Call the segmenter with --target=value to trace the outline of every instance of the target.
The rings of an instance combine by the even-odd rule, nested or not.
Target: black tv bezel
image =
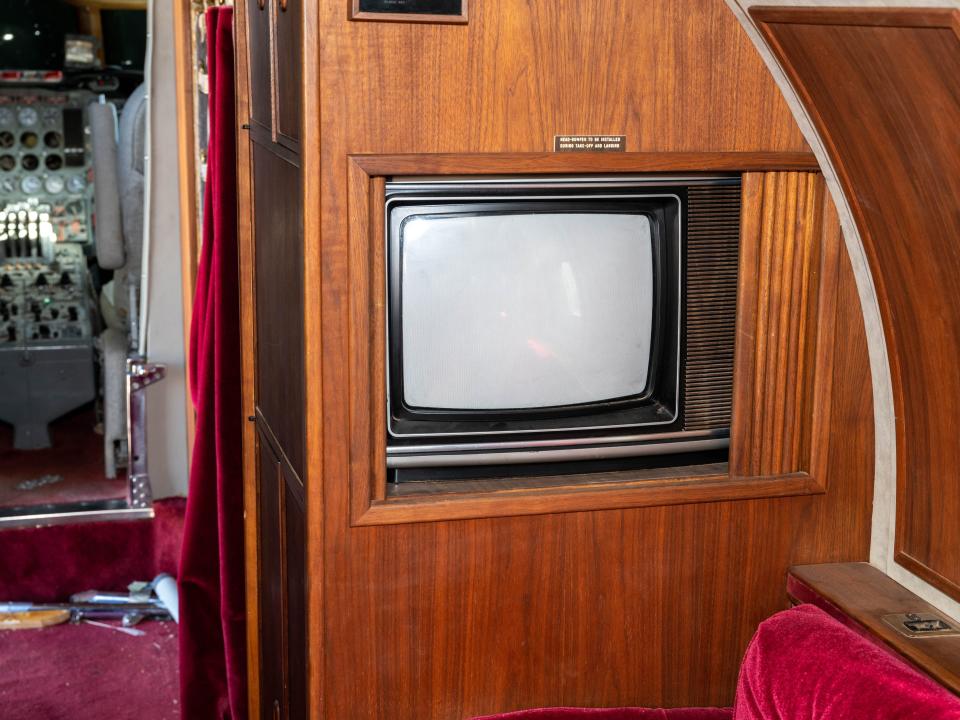
[[[393,442],[430,438],[432,442],[456,442],[479,435],[505,436],[544,433],[553,437],[558,433],[583,437],[608,435],[611,428],[649,428],[648,432],[670,431],[682,425],[680,376],[683,279],[683,239],[686,196],[684,188],[647,186],[552,191],[545,197],[542,188],[518,192],[514,188],[508,197],[423,196],[409,197],[399,194],[387,198],[387,224],[388,430]],[[440,216],[559,213],[582,214],[586,212],[640,214],[649,217],[653,244],[654,282],[653,332],[647,387],[639,394],[596,402],[538,408],[520,408],[504,410],[470,410],[454,408],[418,408],[405,403],[403,388],[402,310],[402,269],[400,264],[403,224],[412,217],[427,215]]]

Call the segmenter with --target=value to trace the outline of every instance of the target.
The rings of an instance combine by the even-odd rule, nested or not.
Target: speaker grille
[[[736,315],[740,221],[740,183],[738,179],[727,184],[692,186],[688,189],[686,264],[686,353],[684,371],[684,427],[688,430],[726,429],[730,427]]]

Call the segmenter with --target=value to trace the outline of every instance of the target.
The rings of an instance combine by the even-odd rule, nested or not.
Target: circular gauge
[[[28,106],[29,107],[22,107],[17,114],[17,119],[21,126],[30,127],[36,125],[39,119],[39,117],[36,109]]]
[[[60,122],[61,114],[61,110],[56,107],[45,107],[42,112],[42,120],[45,125],[54,125]]]
[[[14,146],[15,140],[13,133],[6,131],[2,131],[0,134],[0,148],[10,148]]]
[[[45,166],[50,170],[59,170],[63,164],[63,160],[62,156],[54,154],[45,156]]]
[[[21,165],[24,170],[31,171],[35,170],[39,164],[39,160],[37,156],[33,154],[24,154],[21,159]]]
[[[52,194],[53,195],[62,193],[65,185],[64,180],[58,176],[51,176],[46,179],[44,183],[44,188],[48,194]]]
[[[7,171],[13,170],[16,166],[16,158],[12,155],[7,154],[0,156],[0,170]]]
[[[13,124],[15,117],[14,111],[7,107],[0,107],[0,125],[8,125]]]
[[[7,177],[0,180],[0,191],[7,193],[12,193],[16,191],[17,181],[15,177]]]
[[[53,131],[49,131],[44,136],[44,144],[50,148],[60,148],[63,144],[63,137],[59,132]]]
[[[70,193],[77,194],[83,192],[86,186],[86,181],[82,175],[73,175],[67,179],[67,188]]]
[[[39,177],[31,175],[23,178],[21,182],[21,189],[23,193],[31,195],[39,193],[41,191],[43,184]]]
[[[37,146],[39,138],[35,132],[30,131],[22,133],[20,140],[21,144],[26,148],[31,149]]]

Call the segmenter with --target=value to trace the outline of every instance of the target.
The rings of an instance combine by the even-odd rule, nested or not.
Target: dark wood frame
[[[360,0],[350,0],[349,20],[366,21],[421,23],[450,24],[466,24],[468,20],[468,5],[470,0],[462,0],[462,12],[457,15],[402,13],[382,13],[364,12],[360,10]]]
[[[674,473],[625,472],[589,477],[573,475],[562,480],[548,479],[540,486],[506,480],[479,488],[472,484],[457,492],[388,496],[385,463],[385,349],[374,339],[383,337],[385,323],[383,210],[386,177],[408,175],[495,175],[521,172],[535,174],[639,172],[668,172],[817,171],[815,159],[806,153],[697,153],[531,154],[351,155],[348,159],[350,260],[349,265],[349,341],[351,525],[358,526],[523,515],[824,493],[826,489],[816,458],[805,468],[763,476],[733,476],[712,466],[695,467]],[[825,431],[827,420],[817,419],[817,433]],[[827,343],[817,343],[825,352]]]

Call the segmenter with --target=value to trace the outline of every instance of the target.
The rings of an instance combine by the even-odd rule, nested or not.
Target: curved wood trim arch
[[[796,90],[824,144],[859,229],[875,283],[890,363],[897,436],[897,490],[896,561],[954,599],[960,599],[960,527],[952,521],[960,510],[960,486],[953,480],[960,462],[956,417],[960,409],[960,315],[950,303],[960,289],[960,216],[955,203],[960,194],[960,19],[960,13],[950,9],[751,8],[749,12]]]

